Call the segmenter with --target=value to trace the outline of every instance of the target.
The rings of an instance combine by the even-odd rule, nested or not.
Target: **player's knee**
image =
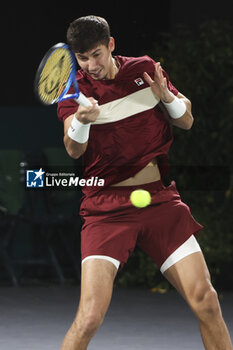
[[[221,312],[219,304],[217,292],[215,290],[211,285],[208,285],[204,288],[199,288],[194,294],[194,295],[193,299],[191,303],[191,307],[192,307],[194,312],[201,322],[202,321],[206,321],[209,319],[215,318],[217,316],[221,314]]]
[[[92,314],[88,315],[87,316],[85,319],[85,324],[84,322],[85,327],[84,328],[85,334],[90,335],[92,336],[98,329],[102,323],[103,321],[103,317],[100,316],[102,315],[94,313],[96,314]]]
[[[79,312],[74,322],[74,325],[77,332],[83,337],[87,338],[91,338],[95,333],[98,329],[102,323],[104,319],[104,315],[100,312],[97,310],[92,310],[84,312]]]

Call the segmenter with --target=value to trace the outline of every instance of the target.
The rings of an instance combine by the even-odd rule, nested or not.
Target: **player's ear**
[[[115,48],[115,41],[113,37],[110,37],[108,48],[109,48],[110,52],[113,52]]]

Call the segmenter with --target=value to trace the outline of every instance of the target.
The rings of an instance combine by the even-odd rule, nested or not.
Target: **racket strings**
[[[59,49],[54,50],[47,60],[42,71],[40,75],[38,90],[40,97],[43,102],[47,104],[51,104],[59,98],[66,86],[73,66],[73,62],[71,56],[67,50],[62,48],[57,48]]]

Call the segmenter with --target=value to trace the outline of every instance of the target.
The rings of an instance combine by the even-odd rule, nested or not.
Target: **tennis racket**
[[[91,102],[80,92],[76,78],[76,60],[74,55],[69,48],[67,44],[62,43],[58,43],[48,50],[41,62],[39,66],[36,74],[35,83],[35,92],[39,99],[43,104],[50,105],[68,99],[73,99],[79,104],[85,107],[92,106]],[[68,94],[68,92],[72,84],[73,84],[75,91],[73,94]]]

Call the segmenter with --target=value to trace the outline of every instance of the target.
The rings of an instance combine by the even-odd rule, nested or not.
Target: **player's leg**
[[[100,259],[88,259],[82,264],[81,285],[81,293],[79,307],[75,319],[64,340],[61,347],[61,350],[86,350],[91,339],[102,323],[111,300],[114,280],[117,273],[117,268],[111,261]]]
[[[175,287],[188,303],[198,319],[205,349],[212,350],[232,350],[232,345],[228,331],[222,316],[217,294],[211,283],[210,275],[204,258],[202,252],[197,252],[183,258],[167,269],[164,273],[164,275],[171,284]]]

